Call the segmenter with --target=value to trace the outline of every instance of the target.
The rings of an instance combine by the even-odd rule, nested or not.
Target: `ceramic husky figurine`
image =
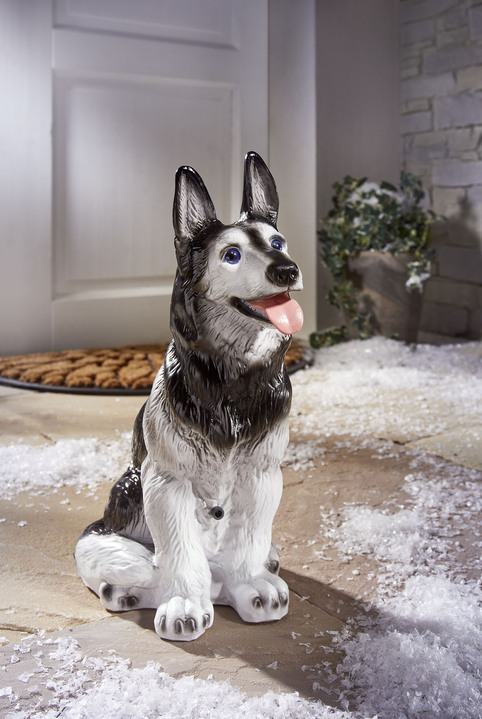
[[[172,342],[147,400],[134,425],[132,466],[113,487],[103,518],[88,527],[77,543],[75,554],[78,571],[84,583],[98,595],[104,607],[115,612],[138,608],[156,608],[155,629],[160,637],[170,640],[191,640],[200,636],[213,623],[213,603],[231,605],[246,622],[263,622],[281,619],[288,611],[288,586],[277,574],[280,562],[271,541],[272,522],[282,494],[281,462],[287,445],[291,387],[283,359],[293,333],[302,328],[302,311],[288,293],[302,288],[301,272],[287,253],[286,239],[277,231],[278,197],[274,180],[262,159],[253,151],[246,156],[241,218],[227,227],[217,219],[213,203],[199,175],[189,166],[177,171],[173,216],[178,267],[172,295],[171,314]]]

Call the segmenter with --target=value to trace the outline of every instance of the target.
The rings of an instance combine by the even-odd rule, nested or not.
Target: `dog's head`
[[[178,269],[171,307],[171,325],[173,333],[189,346],[198,346],[203,337],[233,342],[236,336],[247,346],[258,334],[276,341],[300,330],[303,320],[301,308],[290,296],[290,292],[302,289],[301,271],[288,255],[286,239],[277,231],[278,197],[275,183],[269,170],[259,155],[251,151],[245,158],[243,195],[240,219],[231,225],[225,225],[217,219],[213,203],[200,176],[191,167],[182,167],[177,171],[173,215]]]

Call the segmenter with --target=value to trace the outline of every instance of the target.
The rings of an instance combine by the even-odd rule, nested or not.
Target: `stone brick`
[[[402,52],[401,59],[401,66],[402,70],[407,69],[414,67],[418,70],[421,69],[421,52],[413,56],[409,56]]]
[[[482,339],[482,308],[480,308],[471,312],[469,318],[469,337],[475,340]]]
[[[479,284],[482,282],[482,256],[479,249],[446,246],[438,249],[437,258],[440,276],[446,278]]]
[[[423,67],[425,72],[429,74],[442,73],[451,70],[456,70],[461,68],[482,63],[482,46],[474,45],[464,44],[462,45],[448,45],[432,50],[428,50],[425,55]]]
[[[424,301],[433,303],[453,305],[459,307],[464,307],[471,311],[479,307],[479,288],[474,284],[454,281],[439,277],[432,277],[425,283],[424,296]]]
[[[447,131],[434,131],[422,133],[415,135],[413,141],[414,145],[419,146],[446,144],[448,141],[450,133]]]
[[[437,46],[442,47],[446,45],[459,44],[459,45],[465,43],[469,40],[469,31],[467,27],[462,28],[444,31],[437,34]]]
[[[482,186],[479,185],[468,188],[467,195],[468,210],[470,211],[471,227],[477,238],[478,246],[482,255]]]
[[[401,84],[401,95],[403,101],[414,100],[414,99],[435,97],[446,94],[452,91],[455,86],[455,80],[454,76],[450,71],[443,74],[428,76],[420,75],[412,79],[404,80]]]
[[[471,207],[467,203],[466,198],[462,196],[458,211],[452,215],[445,215],[446,221],[440,221],[435,223],[432,228],[432,245],[437,252],[443,248],[447,247],[451,247],[452,249],[463,248],[478,252],[482,255],[482,247],[479,240],[479,237],[474,229],[474,223],[471,214]],[[437,262],[437,272],[433,274],[440,275],[439,266]]]
[[[440,144],[438,145],[412,146],[406,153],[406,158],[410,161],[427,162],[431,160],[440,159],[446,156],[446,144]]]
[[[472,151],[476,149],[480,142],[482,131],[482,126],[479,128],[453,129],[449,134],[449,151],[454,154],[468,151]]]
[[[411,100],[403,104],[403,109],[404,113],[408,113],[429,110],[430,108],[430,101],[426,99],[421,99],[417,100]]]
[[[404,69],[402,69],[401,74],[400,76],[402,81],[406,79],[409,79],[414,77],[418,75],[419,71],[418,67],[414,66],[408,66]]]
[[[436,19],[436,27],[437,31],[445,31],[463,27],[467,25],[467,17],[465,9],[460,8],[452,12],[449,12]]]
[[[434,187],[432,192],[433,204],[433,208],[435,212],[449,218],[455,216],[460,215],[461,210],[461,206],[466,196],[464,188],[448,188]]]
[[[480,185],[475,185],[469,188],[467,192],[468,200],[473,205],[482,207],[482,180]]]
[[[448,136],[446,132],[426,132],[415,134],[411,145],[406,151],[406,155],[411,162],[416,161],[425,162],[434,159],[440,159],[447,156],[447,142]]]
[[[421,331],[430,332],[443,335],[456,336],[465,336],[469,330],[469,313],[466,308],[431,302],[423,302],[420,324]]]
[[[482,123],[482,92],[477,92],[473,93],[461,93],[456,95],[438,98],[434,102],[436,125],[437,129],[441,129],[449,127],[466,127],[470,125],[476,125]]]
[[[461,69],[456,72],[456,91],[474,91],[482,89],[482,64],[470,67]]]
[[[466,162],[451,160],[438,162],[433,168],[433,184],[445,187],[464,187],[482,183],[482,161]]]
[[[432,18],[446,12],[451,9],[457,9],[459,4],[458,0],[424,0],[421,2],[413,2],[413,0],[402,0],[401,7],[401,17],[403,22],[413,22],[427,18]]]
[[[420,112],[418,113],[412,113],[401,117],[401,128],[402,134],[407,134],[426,131],[432,129],[432,112]]]
[[[423,52],[429,49],[435,47],[433,43],[426,42],[418,45],[410,45],[406,46],[401,49],[401,58],[405,61],[419,61],[422,65],[423,56]]]
[[[406,135],[402,137],[402,154],[404,158],[407,152],[409,152],[412,146],[413,135]]]
[[[482,37],[482,5],[478,5],[469,9],[469,25],[471,37],[475,39]]]
[[[401,35],[402,45],[408,45],[417,44],[429,40],[433,40],[435,36],[435,25],[433,19],[427,19],[425,20],[413,22],[402,25]]]

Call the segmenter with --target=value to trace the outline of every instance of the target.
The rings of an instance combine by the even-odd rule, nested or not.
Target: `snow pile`
[[[301,443],[302,444],[290,442],[286,451],[282,465],[284,467],[289,467],[295,471],[311,469],[314,465],[313,459],[321,456],[325,453],[325,449],[319,441],[312,440]]]
[[[2,468],[2,497],[9,500],[18,493],[28,490],[31,495],[37,495],[47,490],[69,486],[74,486],[81,490],[94,491],[102,481],[117,479],[128,466],[130,458],[130,434],[125,432],[118,439],[104,444],[94,438],[76,439],[61,439],[54,445],[30,446],[22,443],[0,446],[0,464]]]
[[[309,369],[295,373],[292,377],[293,401],[291,416],[291,426],[302,434],[343,435],[397,439],[404,442],[430,435],[436,435],[459,426],[462,420],[465,426],[482,422],[482,343],[474,343],[461,346],[436,347],[427,345],[409,346],[377,336],[366,341],[355,341],[320,350],[316,355],[315,365]]]
[[[478,518],[482,506],[481,473],[431,458],[426,462],[419,456],[412,462],[419,470],[405,478],[408,498],[403,504],[376,509],[363,505],[343,507],[341,515],[321,509],[322,522],[327,544],[335,546],[343,557],[351,559],[356,555],[365,555],[378,560],[382,570],[378,573],[379,595],[365,616],[355,617],[345,632],[333,639],[338,651],[344,654],[343,661],[330,669],[333,681],[339,679],[342,689],[339,699],[354,708],[354,717],[376,716],[382,719],[408,718],[477,719],[482,705],[482,592],[479,585],[466,577],[458,577],[458,554],[462,551],[458,539],[462,532],[473,531],[473,557],[467,559],[462,573],[480,576],[480,533]]]
[[[304,700],[295,693],[285,694],[268,693],[263,696],[250,698],[225,682],[218,682],[186,676],[176,680],[164,672],[158,664],[150,662],[143,668],[130,668],[129,661],[112,654],[106,657],[84,657],[77,642],[71,636],[45,640],[30,637],[17,647],[24,653],[33,650],[39,675],[48,667],[50,674],[47,686],[52,696],[33,700],[29,710],[16,709],[6,714],[6,719],[54,719],[59,716],[66,719],[96,719],[103,716],[119,719],[227,719],[323,719],[348,719],[348,715]],[[18,698],[10,686],[0,692],[14,705]],[[29,688],[32,697],[39,693],[37,687],[33,686]],[[36,677],[34,672],[24,680]]]

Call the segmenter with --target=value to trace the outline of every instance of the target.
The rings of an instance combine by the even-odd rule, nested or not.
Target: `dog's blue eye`
[[[281,251],[283,250],[283,246],[281,241],[277,239],[275,239],[271,242],[271,246],[276,250]]]
[[[236,248],[230,248],[225,252],[224,257],[224,261],[230,264],[236,264],[240,261],[241,257],[241,255],[240,251]]]

